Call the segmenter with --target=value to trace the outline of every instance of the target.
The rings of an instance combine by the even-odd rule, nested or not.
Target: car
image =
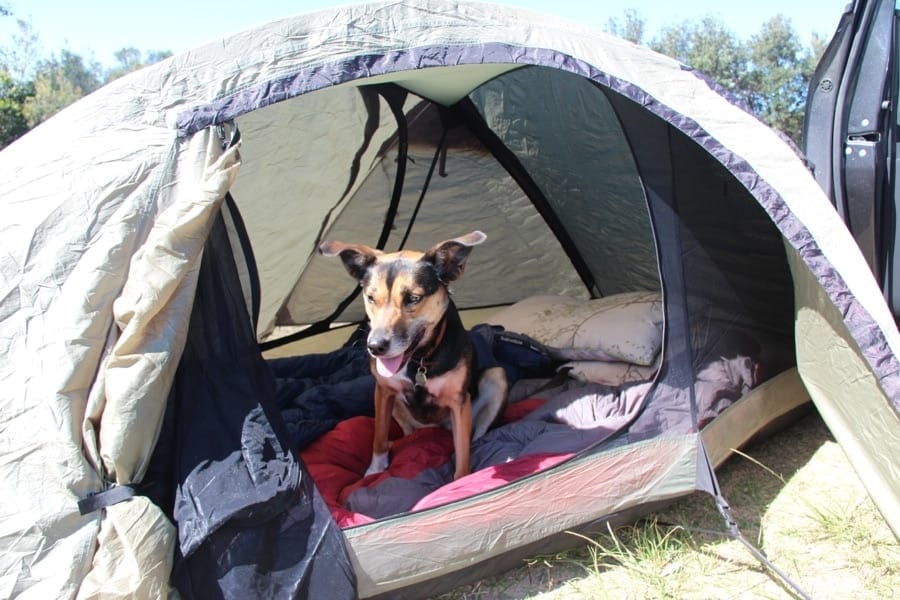
[[[900,315],[900,238],[897,178],[897,86],[898,15],[895,0],[854,0],[847,7],[810,80],[805,113],[803,149],[817,180],[850,230],[881,287],[896,320]]]

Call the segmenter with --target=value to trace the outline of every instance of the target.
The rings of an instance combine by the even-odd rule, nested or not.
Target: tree
[[[144,57],[142,52],[136,48],[132,47],[127,47],[114,52],[114,56],[118,62],[118,65],[114,67],[107,73],[106,82],[111,81],[131,72],[160,61],[173,55],[170,51],[148,51]]]
[[[71,83],[74,88],[81,90],[83,96],[94,91],[102,85],[102,66],[96,61],[85,62],[82,56],[65,49],[60,52],[60,58],[56,61],[51,60],[47,66],[58,67],[63,77]]]
[[[150,51],[145,54],[134,48],[126,48],[114,53],[119,65],[107,72],[96,60],[87,60],[80,55],[65,49],[47,58],[41,58],[39,38],[30,21],[16,19],[18,29],[12,36],[12,43],[0,46],[0,150],[15,139],[78,99],[92,92],[111,79],[168,57],[172,53],[165,51]],[[0,4],[0,18],[13,16],[12,11],[4,4]]]
[[[33,94],[25,99],[22,110],[30,129],[49,118],[84,95],[83,90],[66,77],[62,68],[54,66],[40,72],[33,82]]]
[[[96,62],[86,66],[83,57],[68,50],[62,50],[59,57],[41,61],[38,65],[33,82],[33,94],[24,101],[23,111],[29,127],[36,126],[78,99],[98,88],[100,84],[99,75],[100,67]]]
[[[27,131],[29,127],[23,109],[26,99],[33,94],[33,86],[27,84],[23,85],[16,82],[6,69],[0,69],[0,149],[4,148]]]
[[[740,96],[746,85],[748,54],[740,40],[718,19],[711,17],[705,17],[699,22],[687,20],[679,24],[662,28],[650,43],[651,48],[676,59],[707,75],[723,87]]]
[[[636,9],[624,9],[624,21],[614,18],[609,18],[604,29],[607,32],[637,44],[643,44],[646,25],[646,21]]]
[[[688,20],[661,28],[648,44],[653,49],[676,59],[705,74],[740,100],[763,121],[786,134],[796,142],[800,143],[808,83],[827,42],[819,36],[813,36],[810,44],[805,46],[799,42],[790,20],[782,15],[777,15],[763,24],[759,32],[746,42],[739,39],[718,18],[706,17],[698,21]],[[645,21],[636,10],[629,9],[624,12],[624,20],[609,19],[605,30],[638,43],[644,42]]]
[[[16,21],[18,32],[13,35],[13,44],[8,47],[0,47],[0,149],[4,148],[27,131],[29,127],[23,108],[26,99],[33,94],[33,84],[23,78],[27,71],[28,56],[33,55],[37,42],[37,37],[29,22],[20,19]],[[13,17],[12,12],[6,4],[0,6],[0,17]]]
[[[798,41],[796,33],[789,19],[781,15],[777,15],[763,24],[759,33],[751,37],[748,47],[749,53],[749,64],[746,88],[748,101],[752,110],[767,124],[782,131],[798,143],[802,135],[804,112],[808,84],[824,45],[820,38],[814,38],[811,47],[803,47]]]
[[[0,64],[15,80],[24,81],[31,79],[34,74],[34,69],[39,62],[41,53],[39,37],[30,22],[22,19],[16,19],[17,30],[12,36],[11,44],[0,46]],[[13,16],[9,14],[4,16]]]

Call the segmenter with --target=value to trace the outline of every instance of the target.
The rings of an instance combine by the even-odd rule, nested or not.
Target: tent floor
[[[792,368],[779,374],[758,386],[729,407],[702,430],[702,438],[714,468],[721,466],[734,451],[746,445],[750,442],[770,434],[782,428],[791,422],[810,406],[810,399],[796,368]]]

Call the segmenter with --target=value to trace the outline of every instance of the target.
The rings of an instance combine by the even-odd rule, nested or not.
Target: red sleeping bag
[[[404,437],[399,426],[394,422],[390,436],[392,443],[390,466],[385,472],[364,477],[371,458],[374,421],[371,417],[355,417],[341,422],[333,429],[305,448],[300,454],[338,524],[343,528],[372,522],[374,518],[347,510],[345,503],[350,494],[361,487],[376,486],[386,478],[393,477],[411,479],[426,469],[439,467],[448,462],[453,452],[451,431],[438,427],[424,428]],[[567,454],[537,454],[520,457],[508,462],[483,469],[439,488],[418,501],[412,510],[420,510],[486,491],[556,464],[572,456]],[[502,421],[508,423],[520,419],[543,403],[542,399],[530,399],[509,404]]]

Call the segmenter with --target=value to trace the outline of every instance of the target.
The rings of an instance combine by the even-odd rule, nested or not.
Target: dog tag
[[[415,375],[415,385],[418,387],[425,387],[427,384],[426,368],[420,364]]]

